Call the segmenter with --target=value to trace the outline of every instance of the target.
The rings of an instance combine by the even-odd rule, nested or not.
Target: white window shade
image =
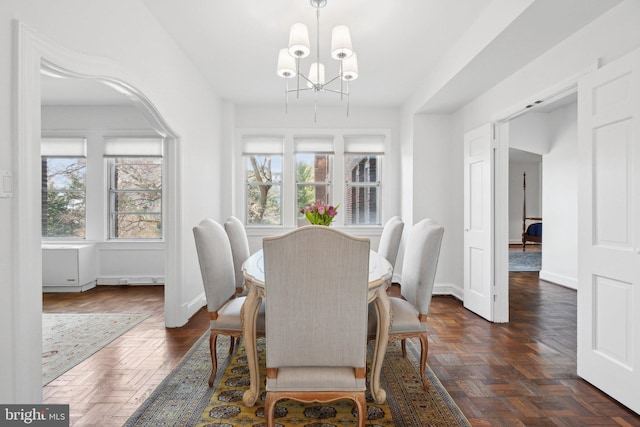
[[[125,138],[118,137],[116,138],[105,138],[104,143],[104,157],[163,157],[163,138]]]
[[[334,148],[333,137],[294,137],[295,149],[295,153],[307,153],[330,154],[334,154]]]
[[[41,138],[41,156],[46,157],[86,157],[86,138],[72,137],[67,138]]]
[[[344,149],[345,153],[356,154],[374,154],[383,155],[385,151],[385,135],[362,135],[360,136],[345,136],[344,139],[345,148]]]
[[[242,138],[243,155],[260,154],[283,154],[283,144],[284,138],[276,136],[246,136]]]

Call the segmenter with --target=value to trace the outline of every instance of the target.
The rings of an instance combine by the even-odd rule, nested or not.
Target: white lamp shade
[[[351,81],[357,79],[358,75],[357,53],[353,53],[349,58],[342,61],[342,79],[346,81]]]
[[[331,49],[331,56],[335,59],[339,60],[343,60],[349,58],[353,53],[351,38],[349,28],[345,25],[341,25],[333,28],[332,32]]]
[[[312,63],[310,68],[309,75],[309,80],[312,82],[308,82],[307,85],[309,88],[313,87],[312,83],[315,84],[321,84],[321,85],[325,83],[325,69],[323,63],[317,64],[319,63]],[[317,77],[319,73],[319,78]]]
[[[289,41],[289,45],[288,50],[290,55],[295,58],[304,58],[310,54],[310,47],[308,30],[305,24],[297,23],[292,25],[290,32]]]
[[[277,67],[277,73],[280,77],[287,78],[291,78],[297,75],[296,69],[296,65],[295,60],[289,53],[287,48],[282,48],[279,53]]]

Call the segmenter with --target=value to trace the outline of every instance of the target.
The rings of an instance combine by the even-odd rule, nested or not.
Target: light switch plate
[[[8,170],[0,170],[0,198],[8,198],[13,197],[13,181],[12,172]]]

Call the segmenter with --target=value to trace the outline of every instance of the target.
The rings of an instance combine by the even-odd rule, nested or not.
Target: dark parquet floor
[[[430,342],[428,362],[473,426],[640,426],[640,417],[576,376],[576,292],[538,279],[538,273],[528,273],[510,273],[510,324],[492,324],[464,309],[457,299],[450,297],[434,297],[429,318]],[[46,386],[43,391],[45,403],[70,403],[72,426],[120,426],[151,393],[198,338],[208,329],[208,316],[203,308],[182,328],[168,329],[163,326],[163,286],[101,286],[93,290],[76,294],[44,294],[44,312],[147,312],[150,317],[91,357]],[[393,287],[390,293],[397,294],[397,287]]]

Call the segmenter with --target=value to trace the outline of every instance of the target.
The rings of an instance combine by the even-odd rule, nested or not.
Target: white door
[[[579,133],[578,248],[577,371],[580,376],[634,411],[640,413],[640,51],[636,51],[597,71],[579,81],[578,112]]]
[[[493,322],[493,165],[492,128],[491,124],[487,124],[464,135],[464,196],[465,200],[464,215],[464,307]]]

